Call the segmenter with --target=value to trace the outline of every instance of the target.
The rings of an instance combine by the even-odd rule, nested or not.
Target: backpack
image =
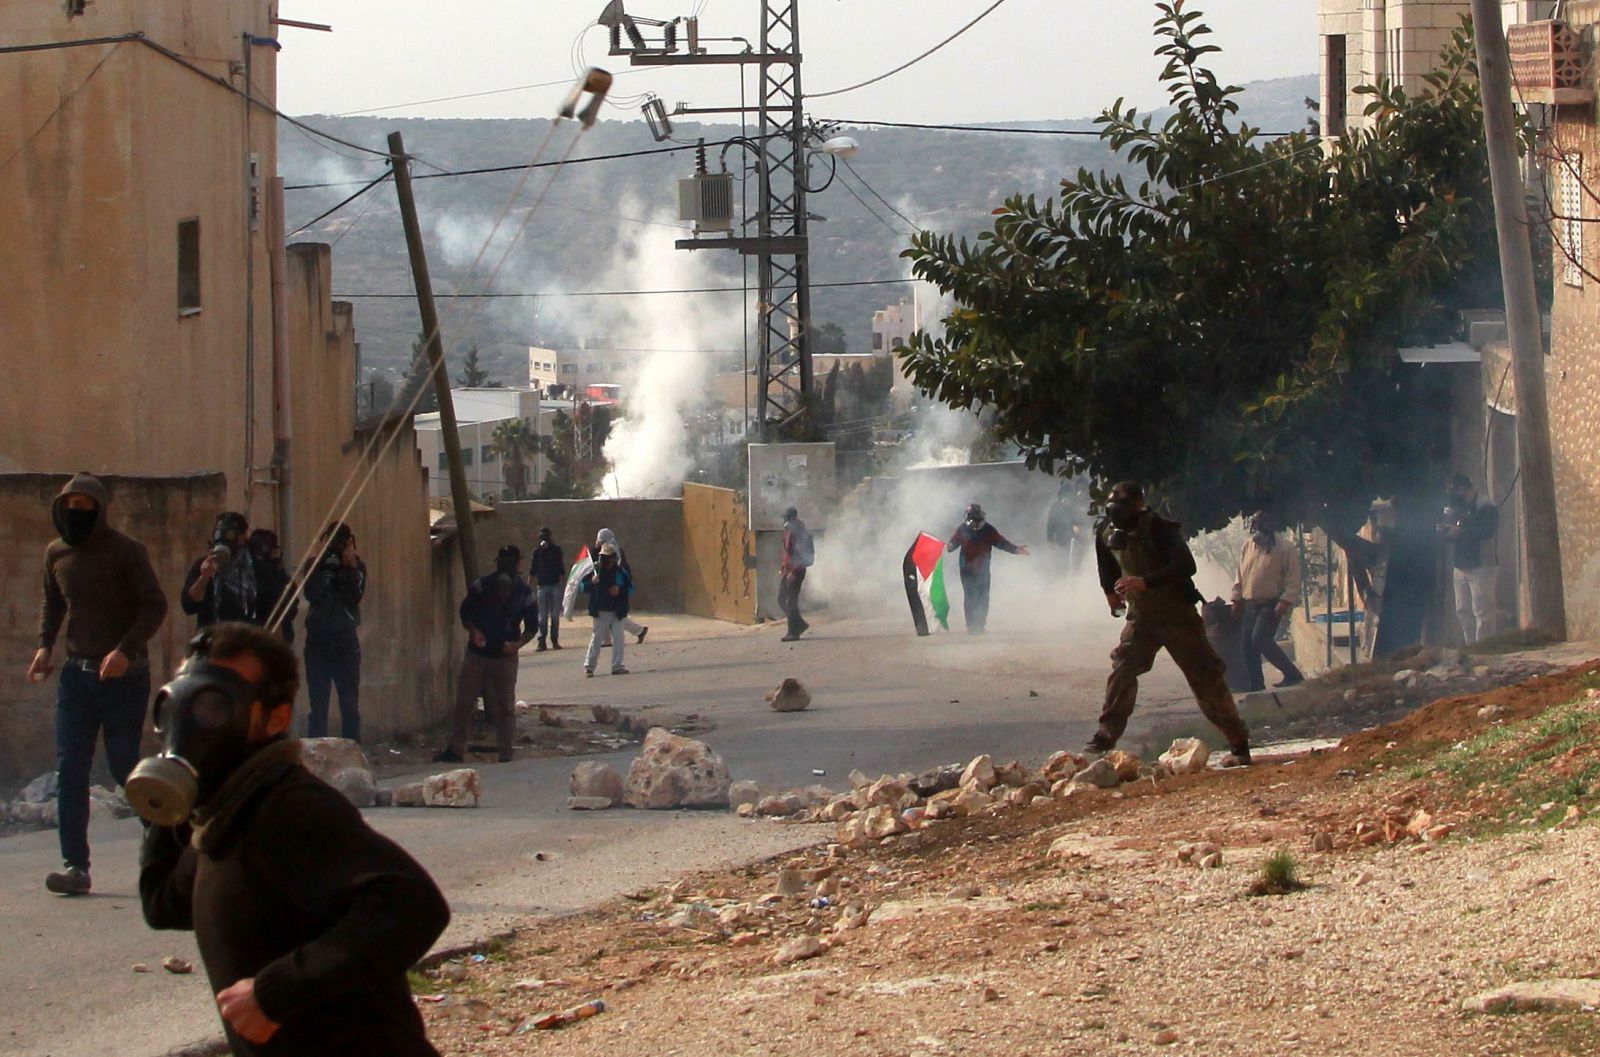
[[[795,565],[805,568],[811,567],[815,559],[815,548],[812,533],[802,524],[797,523],[795,527],[790,530],[792,543],[792,560]]]

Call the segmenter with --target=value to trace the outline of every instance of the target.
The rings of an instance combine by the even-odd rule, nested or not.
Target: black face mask
[[[1138,506],[1135,500],[1117,498],[1108,502],[1106,508],[1108,516],[1112,524],[1118,528],[1125,530],[1133,528],[1137,522],[1138,514]]]
[[[69,509],[63,512],[64,525],[61,532],[61,539],[70,546],[77,547],[86,543],[98,522],[99,516],[99,509]]]
[[[250,741],[251,704],[269,696],[266,688],[246,680],[231,669],[211,664],[203,652],[195,652],[174,679],[160,689],[152,707],[154,729],[165,738],[164,752],[139,761],[124,786],[128,800],[140,817],[154,825],[179,826],[211,798],[231,774],[263,744]]]

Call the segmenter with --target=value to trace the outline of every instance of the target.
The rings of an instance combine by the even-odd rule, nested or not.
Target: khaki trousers
[[[482,698],[487,713],[495,728],[497,751],[502,760],[509,760],[513,756],[515,720],[515,691],[519,659],[515,656],[495,658],[484,657],[469,651],[465,655],[458,682],[458,691],[449,746],[450,751],[458,755],[465,753],[478,698]]]
[[[1135,619],[1127,621],[1117,646],[1110,655],[1114,666],[1108,679],[1105,706],[1099,721],[1099,737],[1114,744],[1121,737],[1135,708],[1139,677],[1150,670],[1159,651],[1164,647],[1185,676],[1203,714],[1224,735],[1230,748],[1248,747],[1248,730],[1240,718],[1224,677],[1225,664],[1209,644],[1200,615],[1194,611],[1189,619],[1169,623]]]

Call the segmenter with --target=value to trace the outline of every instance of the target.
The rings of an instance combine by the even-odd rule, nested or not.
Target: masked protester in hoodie
[[[145,920],[154,929],[193,930],[232,1052],[240,1057],[310,1057],[382,1054],[386,1057],[435,1057],[405,975],[444,930],[450,911],[431,877],[401,848],[372,829],[344,796],[301,766],[298,742],[288,737],[299,676],[294,654],[284,640],[258,627],[224,622],[197,635],[186,663],[156,698],[155,718],[165,751],[140,762],[128,784],[129,800],[146,823],[139,886]]]
[[[550,527],[542,527],[529,564],[529,577],[535,589],[538,613],[538,652],[544,652],[548,648],[562,649],[559,641],[561,613],[567,570],[561,546],[554,543]]]
[[[601,528],[597,534],[596,540],[591,550],[591,554],[597,565],[604,546],[609,543],[615,547],[618,565],[632,582],[633,572],[623,548],[612,530],[608,528]],[[622,630],[636,637],[636,642],[642,644],[648,633],[650,627],[641,624],[625,614],[618,622]],[[609,636],[601,645],[610,645]]]
[[[1263,658],[1272,663],[1283,677],[1275,686],[1285,689],[1302,683],[1305,677],[1277,642],[1278,626],[1300,600],[1301,569],[1297,547],[1279,536],[1275,514],[1262,509],[1252,516],[1250,523],[1251,536],[1242,546],[1238,575],[1232,589],[1232,608],[1240,621],[1242,653],[1248,691],[1264,690]]]
[[[276,533],[263,527],[250,532],[247,544],[255,565],[258,595],[258,607],[264,624],[273,618],[290,585],[290,576],[284,564],[280,542]],[[298,599],[288,602],[288,609],[279,619],[278,628],[286,642],[293,642],[293,621],[299,607]]]
[[[117,784],[124,784],[137,759],[150,688],[147,643],[163,622],[168,606],[143,544],[112,529],[107,518],[108,492],[98,478],[82,472],[71,479],[53,503],[52,513],[59,536],[45,549],[38,647],[26,674],[32,682],[43,682],[53,672],[52,653],[64,627],[66,653],[58,683],[55,716],[57,753],[59,837],[65,870],[46,876],[46,889],[66,896],[90,892],[89,805],[89,776],[97,738],[103,729],[107,762]]]
[[[199,630],[221,621],[263,624],[267,613],[261,610],[255,558],[247,544],[248,525],[243,515],[236,512],[225,512],[216,518],[207,554],[195,561],[187,574],[180,600],[184,612],[195,617]]]
[[[1008,553],[1024,556],[1029,554],[1028,547],[1012,544],[991,524],[987,522],[985,513],[978,503],[967,506],[964,521],[956,529],[947,544],[946,552],[960,550],[958,565],[963,592],[964,619],[969,634],[983,634],[986,629],[991,581],[991,558],[993,550],[997,548]]]
[[[1183,673],[1205,717],[1223,733],[1230,747],[1232,766],[1251,763],[1247,729],[1240,718],[1225,679],[1225,664],[1209,643],[1196,604],[1203,600],[1192,580],[1197,567],[1178,523],[1162,518],[1147,508],[1141,486],[1123,481],[1112,488],[1105,519],[1096,527],[1096,553],[1100,584],[1113,617],[1128,613],[1118,646],[1111,653],[1113,663],[1098,731],[1085,748],[1092,753],[1105,753],[1115,746],[1135,708],[1139,677],[1150,670],[1159,651],[1164,648]]]
[[[500,763],[513,760],[516,688],[520,649],[534,637],[539,615],[531,589],[521,575],[521,551],[515,546],[503,546],[498,553],[495,571],[474,581],[460,606],[459,616],[470,637],[458,681],[458,690],[449,745],[434,756],[434,762],[462,762],[478,700],[482,698],[487,714],[494,724]]]
[[[622,562],[616,543],[608,542],[600,546],[595,567],[584,576],[579,590],[588,597],[588,611],[593,619],[594,629],[588,648],[584,667],[587,676],[592,678],[602,644],[609,640],[612,644],[611,675],[628,675],[629,671],[624,664],[625,642],[622,626],[629,612],[629,598],[633,590],[633,579]]]
[[[361,649],[358,631],[361,621],[360,605],[366,588],[367,569],[359,556],[353,531],[341,522],[325,528],[322,537],[324,548],[305,584],[304,595],[307,601],[305,657],[308,698],[307,736],[315,738],[328,736],[328,710],[333,689],[338,691],[342,737],[360,741],[359,700]]]

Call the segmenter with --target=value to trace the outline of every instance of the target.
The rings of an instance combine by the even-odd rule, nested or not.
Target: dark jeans
[[[139,757],[141,734],[152,687],[149,667],[131,671],[119,679],[101,681],[96,671],[85,668],[81,662],[69,659],[61,668],[56,705],[55,730],[57,748],[59,837],[62,856],[66,865],[89,869],[90,855],[87,833],[89,818],[89,779],[97,737],[103,728],[107,763],[117,786],[123,785]]]
[[[342,638],[329,641],[307,641],[304,656],[309,708],[305,736],[312,738],[326,737],[328,733],[328,714],[332,689],[337,689],[338,694],[342,737],[359,742],[360,738],[359,696],[361,656],[359,642],[352,633],[348,639]]]
[[[980,569],[961,569],[960,577],[963,591],[963,603],[965,623],[968,631],[974,633],[985,632],[988,613],[991,581],[991,571],[986,562]]]
[[[1275,640],[1282,620],[1276,614],[1276,601],[1264,602],[1249,602],[1245,604],[1241,628],[1241,652],[1250,691],[1259,691],[1265,688],[1262,665],[1263,658],[1271,663],[1286,679],[1302,679],[1300,671]]]
[[[787,617],[787,634],[792,637],[799,637],[810,625],[802,618],[800,608],[800,597],[806,575],[806,568],[794,568],[789,575],[781,577],[778,594],[778,604]]]

